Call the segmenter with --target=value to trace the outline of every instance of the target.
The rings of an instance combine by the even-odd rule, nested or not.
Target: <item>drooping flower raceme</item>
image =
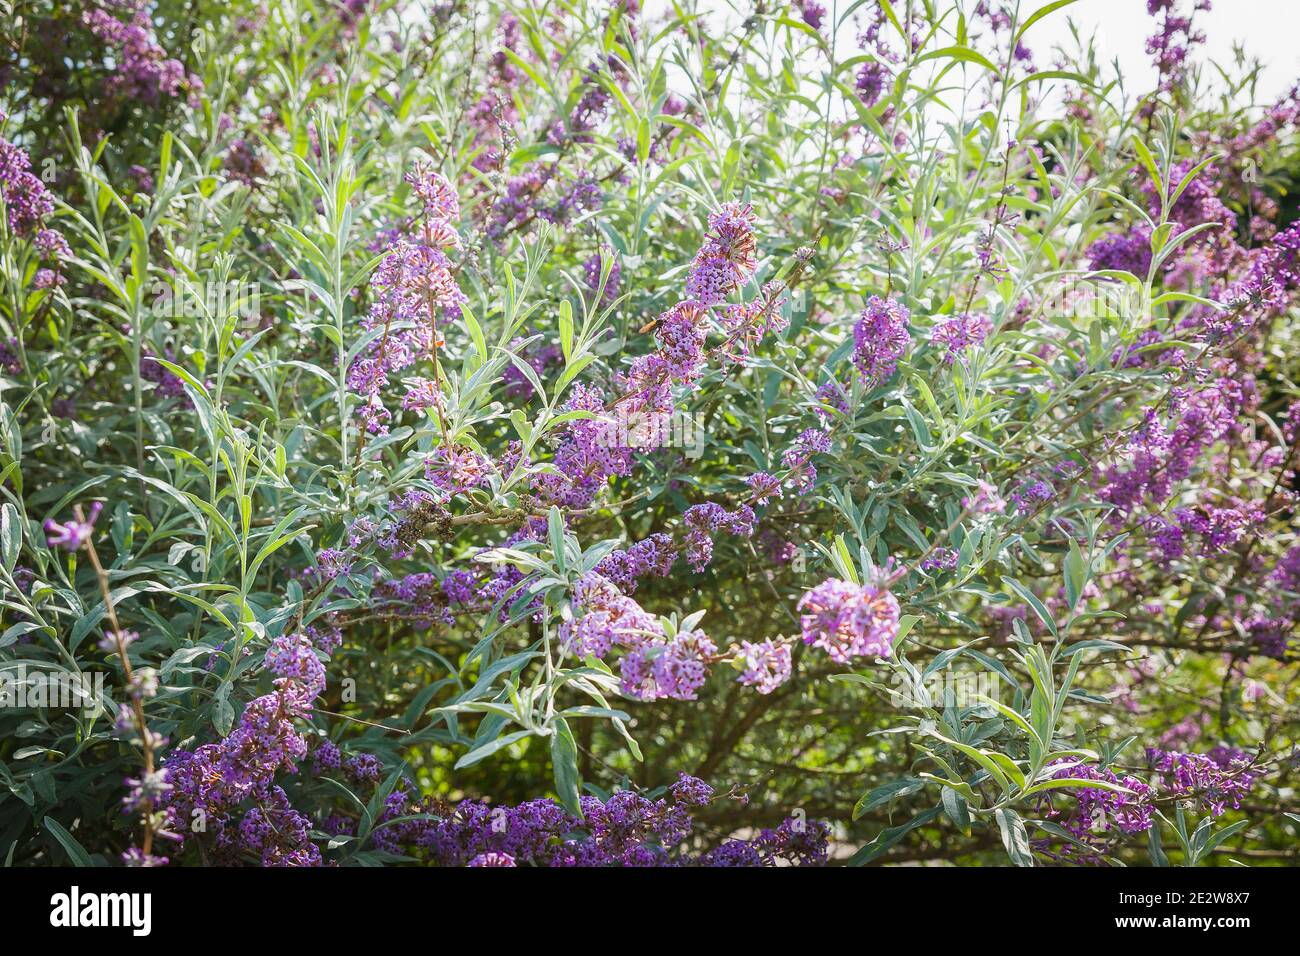
[[[669,637],[663,624],[601,574],[593,571],[583,576],[573,592],[574,617],[561,622],[558,634],[562,646],[580,656],[604,657],[616,646],[624,651],[620,664],[622,692],[639,700],[654,700],[665,697],[692,701],[707,677],[708,667],[717,651],[716,645],[698,629],[683,630]]]
[[[839,579],[828,579],[805,594],[798,604],[803,639],[806,644],[820,648],[836,663],[846,664],[859,657],[889,658],[899,628],[900,608],[897,600],[890,591],[882,587],[860,585]]]
[[[766,640],[759,642],[742,641],[739,647],[739,659],[743,669],[739,681],[744,684],[754,686],[760,694],[769,694],[790,679],[792,666],[790,645],[783,641]]]
[[[854,344],[853,360],[865,385],[875,388],[883,384],[895,373],[899,361],[912,341],[908,326],[910,312],[893,298],[883,299],[878,296],[872,296],[853,329]]]
[[[457,284],[446,249],[459,247],[460,239],[454,225],[460,206],[454,187],[446,178],[425,164],[418,164],[406,177],[423,208],[423,218],[415,238],[394,237],[372,279],[373,303],[362,324],[366,331],[375,333],[364,353],[355,359],[348,373],[348,386],[363,399],[357,413],[369,433],[386,434],[392,414],[381,396],[392,376],[417,363],[423,357],[431,358],[443,342],[437,323],[439,313],[456,309],[466,298]],[[436,407],[443,401],[433,383],[421,377],[413,382],[402,405],[409,410]]]
[[[752,206],[747,203],[729,202],[723,204],[718,212],[710,214],[708,222],[710,232],[692,264],[685,287],[686,296],[705,305],[720,304],[732,292],[738,289],[755,272],[757,247],[752,228],[756,218]]]

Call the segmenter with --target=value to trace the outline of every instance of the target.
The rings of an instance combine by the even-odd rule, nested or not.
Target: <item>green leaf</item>
[[[461,769],[472,765],[508,746],[533,734],[532,730],[523,730],[500,737],[476,748],[461,757],[454,765],[454,769]]]
[[[555,566],[562,577],[566,572],[566,563],[564,541],[564,520],[558,506],[553,505],[548,512],[548,536]]]
[[[1051,614],[1039,599],[1029,588],[1014,578],[1007,577],[1003,580],[1022,598],[1049,630],[1054,637],[1058,636],[1057,626]]]
[[[865,793],[854,806],[851,819],[856,820],[872,810],[890,803],[902,797],[923,790],[926,781],[916,777],[902,777],[888,782]]]
[[[915,816],[906,823],[895,827],[886,828],[871,841],[859,849],[848,861],[849,866],[862,866],[876,859],[893,846],[914,829],[930,822],[942,812],[942,806],[936,806]]]
[[[1133,792],[1120,785],[1111,783],[1107,781],[1085,778],[1055,778],[1037,783],[1026,789],[1022,795],[1027,797],[1046,790],[1071,788],[1080,789],[1099,789],[1128,794]]]
[[[567,721],[562,717],[556,719],[553,731],[551,745],[551,755],[555,785],[561,803],[568,811],[581,819],[582,813],[578,798],[581,788],[581,778],[577,763],[577,751],[576,742]]]
[[[44,826],[55,838],[61,845],[67,854],[72,864],[77,867],[92,867],[96,865],[88,853],[74,837],[58,821],[47,815],[43,820]]]
[[[999,68],[981,54],[974,50],[967,47],[955,46],[949,46],[921,56],[914,62],[918,64],[925,61],[940,58],[949,58],[961,61],[974,63],[1000,76]]]
[[[1162,847],[1160,823],[1153,819],[1152,824],[1148,832],[1148,849],[1152,865],[1158,867],[1169,867],[1169,861]]]
[[[566,364],[571,360],[574,328],[571,302],[566,298],[560,303],[559,312],[559,326],[562,351]]]
[[[1131,140],[1139,160],[1151,177],[1152,181],[1156,188],[1157,195],[1164,195],[1165,191],[1162,184],[1162,180],[1153,157],[1144,142],[1135,134]]]
[[[144,225],[138,215],[131,213],[129,222],[132,257],[132,278],[137,299],[147,279],[149,258],[147,237]]]
[[[1004,808],[996,811],[995,815],[1000,829],[1003,844],[1011,860],[1016,866],[1029,867],[1035,866],[1030,848],[1028,834],[1021,818],[1014,810]]]
[[[1088,575],[1086,562],[1076,540],[1072,537],[1069,542],[1069,551],[1065,560],[1064,573],[1064,582],[1069,609],[1073,612],[1087,584]]]
[[[6,502],[0,508],[0,561],[3,565],[7,573],[12,572],[16,564],[21,548],[22,541],[21,520],[18,510],[12,503]]]

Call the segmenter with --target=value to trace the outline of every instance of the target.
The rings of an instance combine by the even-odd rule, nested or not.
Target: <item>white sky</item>
[[[1257,88],[1257,102],[1268,104],[1284,94],[1300,77],[1300,0],[1214,0],[1211,11],[1195,13],[1194,26],[1206,34],[1207,42],[1197,48],[1193,56],[1195,63],[1212,59],[1226,65],[1231,63],[1233,42],[1242,42],[1248,54],[1261,60],[1265,66]],[[1066,20],[1073,19],[1083,35],[1094,34],[1099,55],[1108,66],[1116,57],[1130,93],[1147,92],[1154,86],[1155,71],[1145,50],[1146,38],[1157,30],[1157,19],[1147,14],[1146,0],[1078,0],[1074,4],[1050,14],[1031,29],[1026,43],[1034,52],[1037,69],[1051,69],[1050,49],[1058,43],[1074,50]],[[734,23],[752,7],[748,0],[716,0],[718,20]],[[671,8],[670,0],[643,0],[643,11],[653,16]],[[849,56],[854,48],[852,27],[847,24],[837,45]],[[1049,0],[1020,0],[1022,21]],[[818,0],[830,11],[847,9],[852,0]],[[1195,0],[1178,0],[1180,10],[1189,10]],[[892,0],[900,16],[908,0]],[[967,11],[974,7],[975,0],[964,0]],[[831,18],[829,12],[822,30],[829,29]],[[871,9],[864,3],[859,12]],[[790,0],[775,0],[770,6]]]
[[[1213,59],[1225,64],[1231,62],[1233,42],[1240,42],[1249,54],[1265,64],[1258,88],[1258,98],[1267,104],[1287,91],[1300,76],[1300,0],[1214,0],[1211,11],[1195,13],[1194,25],[1206,35],[1206,43],[1193,54],[1197,61]],[[1145,0],[1083,0],[1052,14],[1032,28],[1027,41],[1032,50],[1046,50],[1056,43],[1072,46],[1065,20],[1073,18],[1083,35],[1094,32],[1098,49],[1109,58],[1118,58],[1131,90],[1148,90],[1154,83],[1155,72],[1145,51],[1146,38],[1155,31],[1156,20],[1147,14]],[[1040,0],[1025,0],[1023,10],[1032,11],[1044,5]],[[1035,57],[1040,69],[1048,68],[1045,56]],[[1192,0],[1181,0],[1180,7],[1190,9]]]

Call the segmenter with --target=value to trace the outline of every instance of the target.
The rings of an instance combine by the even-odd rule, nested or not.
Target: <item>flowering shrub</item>
[[[12,864],[808,865],[926,860],[1019,865],[1195,864],[1293,858],[1300,491],[1300,228],[1293,202],[1300,90],[1271,105],[1251,103],[1240,63],[1223,66],[1234,94],[1220,97],[1197,53],[1199,0],[1149,0],[1156,88],[1120,83],[1093,48],[1037,48],[1034,28],[1067,5],[760,2],[733,23],[704,3],[297,0],[283,4],[87,0],[21,5],[0,59],[0,850]]]

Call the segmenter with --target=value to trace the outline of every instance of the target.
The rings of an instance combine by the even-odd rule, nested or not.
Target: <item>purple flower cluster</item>
[[[155,385],[157,394],[162,397],[178,399],[184,407],[192,404],[185,389],[184,381],[160,362],[151,349],[145,347],[142,353],[140,368],[141,378]],[[175,356],[171,349],[164,349],[161,356],[166,360],[174,363]]]
[[[966,315],[959,316],[936,325],[931,332],[931,342],[944,348],[943,361],[949,366],[969,348],[983,343],[991,329],[991,322],[986,315],[981,314],[976,316]]]
[[[775,476],[765,471],[759,471],[743,479],[751,490],[753,503],[757,505],[765,504],[770,498],[782,498],[781,480]]]
[[[687,297],[704,305],[718,304],[743,285],[755,271],[757,248],[753,228],[756,218],[752,207],[749,203],[728,202],[722,204],[718,212],[710,214],[708,218],[709,232],[703,245],[693,261],[686,280],[685,293]]]
[[[491,461],[481,454],[468,447],[453,445],[438,446],[424,461],[425,478],[444,492],[447,497],[463,493],[473,488],[486,485],[495,473],[495,469]]]
[[[878,101],[884,89],[885,84],[890,77],[890,72],[886,64],[878,60],[868,60],[861,65],[855,77],[855,88],[864,105],[871,108]]]
[[[566,223],[577,213],[599,209],[603,202],[603,193],[595,176],[589,170],[580,170],[568,177],[560,175],[558,163],[550,164],[534,163],[525,168],[519,175],[507,181],[505,194],[494,204],[486,232],[491,239],[502,240],[509,233],[523,228],[536,219],[558,225]]]
[[[1152,257],[1150,229],[1140,226],[1124,232],[1110,234],[1094,242],[1087,251],[1090,267],[1095,270],[1111,270],[1128,272],[1144,280],[1149,271]]]
[[[982,514],[1002,514],[1005,510],[1006,504],[1000,495],[997,487],[985,481],[979,480],[973,492],[962,499],[963,508],[975,515]]]
[[[420,628],[428,628],[437,623],[448,625],[454,623],[456,612],[483,610],[492,606],[497,590],[480,575],[471,571],[453,570],[441,578],[430,572],[417,572],[375,582],[369,598],[375,610],[385,615],[410,621]]]
[[[820,429],[809,428],[803,431],[796,440],[793,446],[785,451],[782,456],[782,464],[788,471],[785,481],[787,486],[798,492],[804,492],[812,487],[817,477],[817,469],[812,463],[813,455],[824,454],[830,450],[831,442],[829,433]]]
[[[553,458],[554,470],[532,476],[533,489],[541,501],[569,508],[585,508],[592,502],[612,477],[630,475],[633,465],[633,451],[625,445],[626,431],[617,417],[608,413],[602,390],[578,384],[574,386],[564,406],[563,411],[591,411],[595,417],[568,422],[559,433],[561,439]]]
[[[654,437],[666,434],[675,406],[673,384],[692,384],[700,378],[705,364],[709,308],[742,286],[755,269],[756,242],[752,229],[755,217],[750,204],[725,203],[709,217],[709,234],[694,260],[686,282],[688,298],[667,309],[655,322],[655,351],[636,357],[616,381],[623,393],[607,406],[599,388],[576,386],[564,409],[592,411],[594,417],[566,423],[553,462],[555,471],[532,475],[532,488],[540,501],[578,509],[589,505],[611,477],[631,474],[634,448],[655,446]],[[737,304],[728,308],[729,344],[736,347],[738,360],[758,336],[782,324],[773,314],[775,293],[757,308]],[[694,552],[707,562],[703,543]],[[744,309],[744,315],[736,319],[736,308]]]
[[[250,187],[256,186],[258,180],[266,177],[266,170],[254,145],[248,139],[240,137],[232,141],[223,160],[223,166],[230,179]]]
[[[743,365],[747,362],[755,346],[770,333],[779,333],[789,326],[781,308],[784,298],[775,284],[769,283],[764,286],[763,295],[760,299],[750,303],[734,303],[727,306],[722,317],[722,325],[727,335],[724,353],[726,360],[733,363]]]
[[[1151,56],[1161,78],[1160,89],[1168,93],[1182,85],[1186,77],[1186,60],[1192,47],[1205,42],[1206,37],[1203,32],[1193,28],[1191,15],[1182,15],[1177,10],[1179,0],[1147,0],[1148,15],[1161,17],[1160,31],[1147,38],[1146,51]],[[1196,0],[1193,11],[1208,11],[1211,7],[1210,0]]]
[[[54,210],[54,198],[39,178],[31,172],[29,155],[25,150],[0,136],[0,193],[9,229],[15,236],[31,239],[33,247],[43,259],[54,263],[54,268],[38,268],[33,277],[33,287],[50,288],[64,281],[59,269],[61,262],[71,256],[71,249],[61,233],[44,225]],[[6,343],[0,342],[0,355],[8,351]],[[0,128],[8,116],[0,110]],[[7,362],[0,362],[8,370],[15,371]]]
[[[1288,302],[1289,294],[1300,288],[1300,223],[1293,223],[1273,237],[1271,241],[1255,250],[1247,274],[1224,293],[1224,298],[1230,307],[1226,315],[1216,314],[1207,316],[1208,334],[1220,340],[1234,333],[1237,327],[1229,323],[1247,324],[1254,317],[1253,313],[1282,309]]]
[[[550,799],[534,799],[512,807],[496,807],[468,799],[445,812],[428,814],[432,818],[402,823],[401,839],[385,841],[395,849],[439,866],[637,867],[656,866],[770,866],[779,864],[818,865],[826,863],[829,828],[824,822],[790,818],[775,829],[764,829],[748,840],[730,840],[701,853],[687,845],[696,828],[694,814],[717,798],[712,787],[683,773],[663,797],[652,799],[629,790],[617,791],[604,800],[588,795],[580,796],[581,820]],[[429,813],[430,808],[411,800],[399,787],[385,814]],[[393,827],[375,831],[377,837]]]
[[[557,120],[546,133],[548,142],[556,146],[564,146],[569,143],[589,143],[593,141],[592,132],[606,115],[613,96],[602,83],[599,63],[586,69],[579,88],[581,93],[566,122]]]
[[[379,331],[348,371],[348,387],[363,398],[357,414],[369,432],[386,435],[392,414],[384,403],[381,392],[389,383],[389,376],[415,364],[421,356],[433,356],[443,343],[436,324],[439,311],[456,310],[465,298],[456,281],[445,249],[461,245],[454,223],[459,217],[459,201],[453,185],[441,174],[421,162],[405,177],[423,208],[423,220],[417,240],[395,237],[371,280],[375,298],[362,326],[369,332]],[[440,405],[443,397],[422,378],[412,383],[402,404],[410,410]]]
[[[1164,567],[1183,557],[1188,535],[1199,536],[1199,553],[1204,557],[1212,557],[1225,552],[1235,545],[1248,528],[1260,524],[1264,519],[1259,505],[1241,503],[1235,507],[1198,506],[1194,508],[1180,507],[1173,510],[1173,520],[1158,516],[1150,516],[1142,521],[1158,554],[1158,559]]]
[[[22,365],[17,348],[17,340],[11,337],[7,340],[0,338],[0,370],[11,375],[19,375],[22,371]]]
[[[1098,863],[1116,834],[1131,835],[1149,830],[1153,821],[1155,792],[1152,787],[1129,775],[1120,776],[1112,770],[1066,760],[1048,766],[1052,779],[1074,779],[1095,780],[1125,788],[1128,792],[1098,787],[1071,788],[1068,792],[1076,803],[1068,809],[1061,809],[1051,802],[1046,802],[1045,818],[1060,826],[1091,851],[1070,843],[1056,851],[1059,857],[1085,863]]]
[[[39,178],[30,171],[30,159],[27,152],[4,138],[0,138],[0,195],[3,199],[10,230],[16,235],[27,236],[35,232],[54,209],[54,199]],[[0,124],[6,118],[4,113],[0,113]]]
[[[1240,749],[1219,746],[1205,754],[1185,753],[1148,748],[1146,754],[1148,762],[1154,771],[1163,775],[1162,787],[1178,797],[1195,797],[1216,817],[1222,815],[1228,808],[1239,809],[1244,798],[1250,791],[1260,772],[1252,769],[1254,761],[1251,755]]]
[[[1005,32],[1010,33],[1013,23],[1010,5],[993,3],[988,0],[979,0],[974,7],[975,15],[987,21],[995,36]],[[1012,53],[1015,60],[1027,64],[1032,68],[1032,53],[1021,41],[1017,43]]]
[[[668,378],[676,382],[691,384],[700,377],[704,360],[703,350],[708,329],[705,319],[706,308],[699,302],[684,301],[677,304],[658,317],[654,334],[659,347],[655,355],[657,365]]]
[[[958,552],[950,548],[937,548],[920,563],[921,570],[931,570],[936,571],[953,570],[957,567],[959,558]]]
[[[610,262],[609,272],[601,296],[601,303],[606,305],[617,299],[620,289],[621,264],[618,257],[607,249],[595,253],[585,260],[583,266],[585,284],[594,293],[600,293],[601,277],[605,259],[608,258]]]
[[[699,630],[683,630],[670,637],[661,622],[601,574],[591,571],[582,577],[573,591],[573,616],[561,623],[558,636],[562,646],[577,656],[602,658],[617,646],[625,652],[620,660],[621,688],[623,693],[636,699],[649,701],[667,697],[680,700],[693,700],[706,679],[708,664],[718,648]]]
[[[165,767],[171,787],[162,806],[168,815],[172,836],[183,844],[193,840],[201,844],[213,862],[232,864],[253,860],[264,866],[308,866],[321,864],[321,850],[310,840],[311,821],[292,806],[284,789],[274,782],[280,771],[293,773],[308,753],[307,741],[294,724],[310,715],[314,698],[325,689],[325,668],[308,636],[296,633],[275,638],[265,655],[263,665],[274,677],[275,692],[249,701],[232,733],[218,743],[202,745],[193,750],[177,749],[168,756]]]
[[[1177,423],[1170,431],[1154,409],[1147,409],[1145,419],[1116,463],[1102,468],[1099,473],[1099,497],[1118,508],[1112,520],[1118,523],[1143,505],[1160,506],[1169,499],[1178,483],[1186,480],[1209,447],[1233,431],[1238,415],[1250,399],[1250,384],[1226,374],[1206,385],[1193,395],[1185,388],[1175,389],[1171,396],[1171,412]]]
[[[179,60],[169,57],[158,41],[149,12],[151,4],[146,0],[98,0],[82,14],[83,23],[110,51],[115,64],[115,72],[106,81],[106,90],[112,95],[153,105],[165,97],[174,97],[186,90],[200,90],[203,84],[197,76],[186,74],[184,66]]]
[[[760,642],[742,641],[739,646],[739,663],[742,669],[740,683],[755,687],[760,694],[769,694],[787,681],[792,673],[791,645],[784,641],[765,640]]]
[[[839,579],[828,579],[806,593],[799,602],[802,636],[805,643],[823,649],[835,663],[847,664],[857,657],[889,658],[899,627],[900,607],[894,595],[884,587],[864,586]]]
[[[368,517],[357,518],[349,530],[349,547],[357,551],[373,542],[385,550],[394,560],[409,557],[414,551],[420,540],[426,537],[426,529],[448,519],[448,513],[441,498],[423,489],[412,489],[389,498],[387,508],[388,516],[378,523]]]
[[[819,29],[827,12],[825,6],[815,0],[794,0],[794,4],[804,22],[815,30]]]
[[[753,510],[747,505],[740,505],[731,513],[713,501],[689,507],[683,517],[687,532],[685,556],[692,569],[698,573],[711,563],[713,555],[713,534],[723,532],[740,537],[749,537],[753,535],[755,516]]]
[[[864,383],[871,388],[884,384],[894,373],[900,360],[910,344],[911,336],[908,327],[910,312],[895,299],[872,296],[853,329],[854,344],[853,361]]]
[[[678,555],[671,536],[665,533],[655,533],[628,548],[613,551],[600,562],[594,570],[612,582],[626,595],[635,593],[639,578],[649,576],[668,577]]]

